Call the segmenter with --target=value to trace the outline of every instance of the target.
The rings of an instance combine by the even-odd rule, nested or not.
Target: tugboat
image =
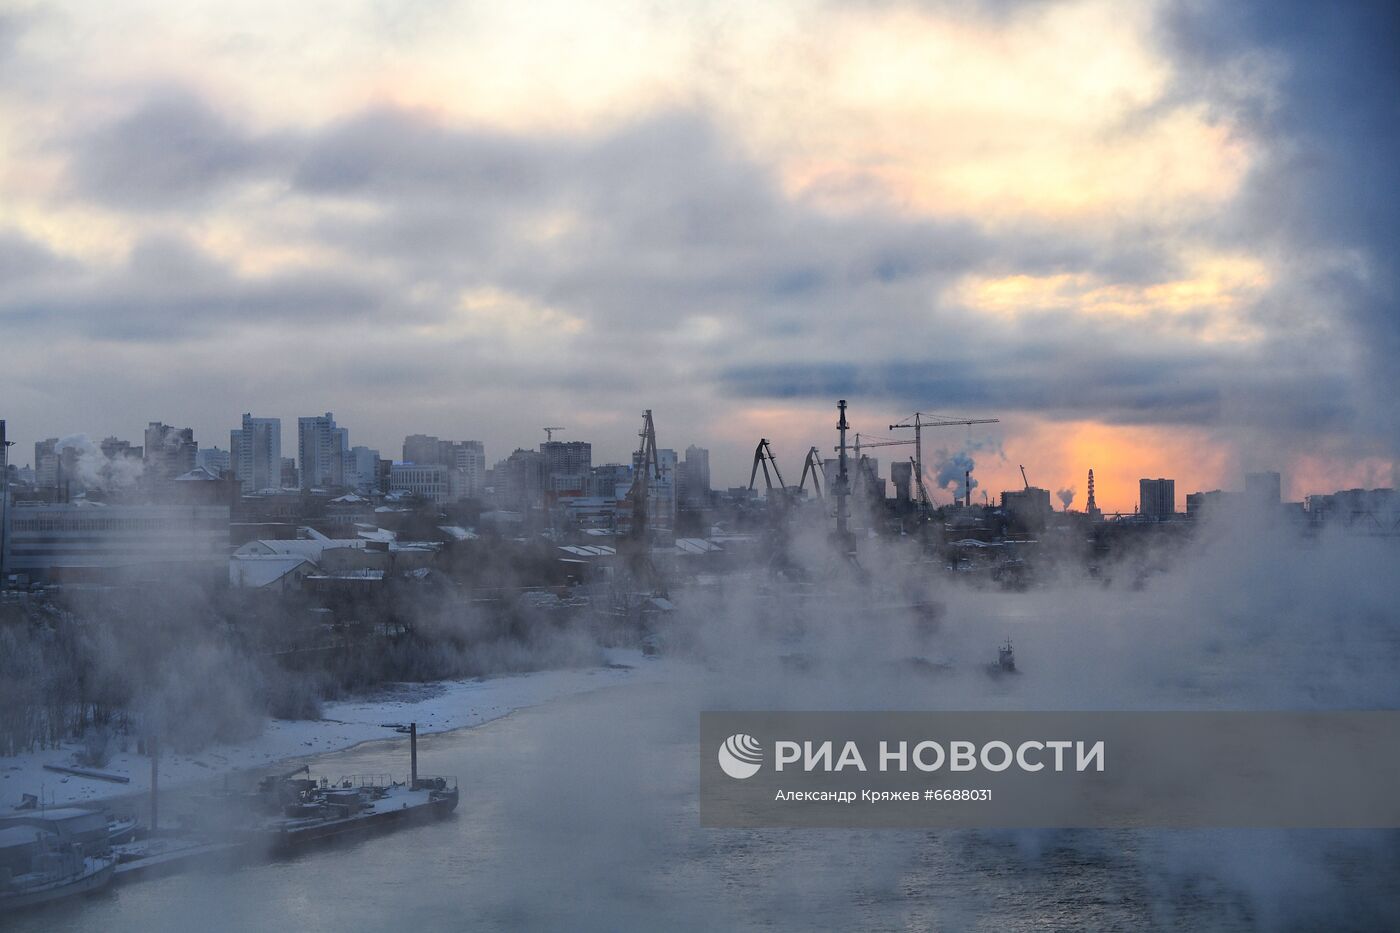
[[[1018,674],[1019,672],[1016,666],[1012,644],[1009,637],[1003,646],[998,647],[998,659],[996,663],[987,665],[987,673],[993,677],[999,677],[1005,675]]]

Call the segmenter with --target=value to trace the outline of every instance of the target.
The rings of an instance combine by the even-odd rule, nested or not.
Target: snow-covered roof
[[[723,549],[711,541],[699,538],[676,538],[675,543],[676,549],[682,553],[689,554],[699,554],[719,552]]]
[[[351,504],[369,501],[367,499],[358,495],[353,493],[349,493],[330,500],[331,503],[347,503]]]
[[[459,541],[472,540],[478,537],[475,532],[461,526],[449,525],[438,525],[438,529],[454,540]]]
[[[364,548],[368,542],[361,538],[349,539],[329,539],[324,537],[315,540],[305,539],[273,540],[261,539],[248,542],[235,550],[235,556],[264,555],[295,555],[314,561],[319,561],[323,551],[329,548]]]
[[[578,557],[593,558],[614,556],[616,552],[615,548],[601,545],[568,545],[559,547],[561,550]]]
[[[408,541],[402,542],[396,541],[392,541],[388,543],[390,552],[401,552],[405,551],[418,552],[436,552],[439,548],[441,542],[431,541]]]
[[[356,524],[357,536],[363,540],[385,543],[391,543],[395,541],[397,537],[395,532],[373,526],[367,526]]]
[[[316,574],[309,576],[309,579],[320,580],[383,580],[386,574],[382,569],[357,568],[357,569],[338,572],[333,574]]]
[[[309,559],[301,555],[237,554],[230,559],[229,568],[229,585],[252,588],[260,588],[274,583],[303,566],[312,570],[315,564]]]
[[[196,468],[180,475],[174,478],[178,482],[185,481],[218,481],[218,477],[203,467],[196,467]]]

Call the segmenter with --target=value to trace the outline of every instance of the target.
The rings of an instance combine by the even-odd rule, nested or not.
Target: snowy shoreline
[[[165,789],[318,754],[343,750],[363,743],[401,737],[384,724],[417,721],[419,734],[439,733],[481,725],[522,709],[607,687],[656,679],[659,665],[635,651],[607,651],[605,666],[578,669],[550,670],[482,679],[386,684],[370,695],[325,704],[321,720],[270,720],[260,735],[243,743],[211,746],[193,754],[162,753],[158,778]],[[0,756],[0,818],[12,813],[26,793],[40,795],[45,806],[92,805],[149,791],[150,759],[135,752],[134,736],[125,752],[116,752],[100,771],[129,778],[126,784],[45,771],[44,764],[71,767],[82,742],[72,739],[60,747],[17,756]]]

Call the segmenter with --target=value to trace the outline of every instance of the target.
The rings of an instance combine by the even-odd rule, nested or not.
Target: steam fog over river
[[[1208,542],[1140,590],[1073,583],[1010,595],[943,587],[946,612],[939,627],[891,623],[834,584],[794,615],[802,625],[775,624],[770,595],[740,587],[676,594],[679,632],[648,680],[551,702],[481,726],[421,740],[421,770],[459,778],[462,802],[450,820],[221,873],[195,873],[139,883],[14,921],[15,930],[164,930],[713,929],[1035,930],[1052,929],[1400,929],[1400,831],[1021,831],[711,830],[699,826],[697,715],[704,709],[1393,709],[1400,705],[1400,648],[1393,543],[1343,540],[1303,545],[1255,539]],[[406,743],[395,739],[313,759],[313,771],[326,776],[406,771]],[[992,679],[981,670],[1005,637],[1014,638],[1020,677]]]
[[[302,931],[492,929],[976,929],[997,930],[1169,928],[1243,930],[1274,926],[1291,917],[1302,929],[1351,920],[1361,928],[1387,926],[1396,919],[1400,864],[1394,836],[1380,833],[1122,832],[1007,833],[894,831],[716,831],[698,826],[694,720],[666,687],[615,688],[517,713],[482,727],[423,739],[420,754],[428,772],[456,772],[465,789],[458,814],[444,822],[320,849],[297,858],[241,868],[225,874],[199,872],[125,886],[101,897],[21,919],[14,930],[53,931],[86,928],[108,931],[293,929]],[[315,759],[314,769],[327,775],[402,770],[406,749],[396,740]],[[1232,862],[1239,874],[1222,877],[1221,863]]]

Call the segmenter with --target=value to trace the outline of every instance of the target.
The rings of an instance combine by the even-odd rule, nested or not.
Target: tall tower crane
[[[913,415],[904,419],[900,423],[889,425],[890,430],[913,427],[915,434],[915,472],[918,488],[920,509],[927,509],[930,505],[923,481],[922,454],[922,429],[926,427],[935,427],[1000,423],[998,419],[939,418],[935,417],[931,420],[924,420],[925,413],[915,411]]]
[[[892,446],[906,446],[916,443],[911,440],[879,440],[872,442],[862,442],[860,432],[854,435],[855,440],[852,446],[854,451],[853,455],[857,460],[861,456],[860,451],[864,448],[868,448]],[[839,447],[834,449],[839,451]]]
[[[547,442],[552,442],[552,432],[557,430],[562,431],[567,429],[562,426],[546,426],[541,429],[547,433]]]

